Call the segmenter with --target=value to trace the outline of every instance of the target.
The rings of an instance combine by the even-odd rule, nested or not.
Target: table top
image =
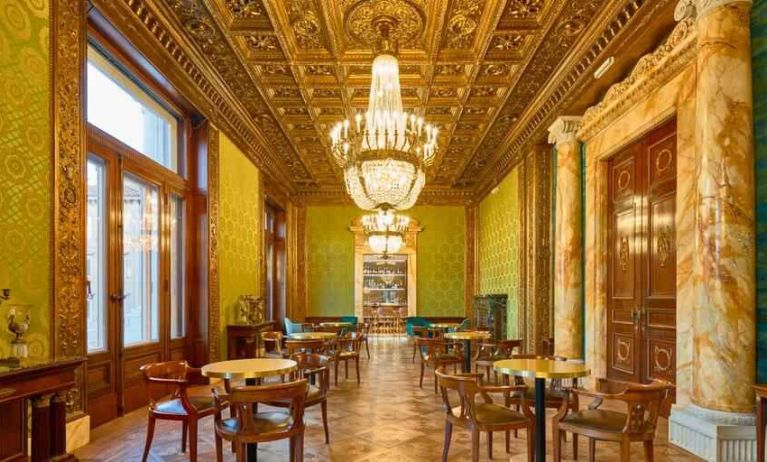
[[[538,378],[557,379],[583,377],[590,374],[590,369],[584,364],[572,362],[542,359],[508,359],[494,362],[494,367],[495,371],[505,374],[529,378]]]
[[[294,371],[297,367],[296,361],[286,359],[266,358],[255,358],[253,359],[244,359],[224,361],[208,364],[202,367],[201,372],[203,376],[215,378],[230,379],[239,379],[258,378],[279,375]]]
[[[767,384],[757,384],[753,386],[753,387],[758,397],[763,398],[767,398]]]
[[[336,327],[341,328],[348,327],[352,327],[352,323],[348,322],[323,322],[319,324],[319,325],[323,327]]]
[[[293,340],[326,340],[336,338],[337,334],[333,332],[301,332],[299,333],[293,333],[288,335],[288,339]]]
[[[431,328],[446,329],[450,328],[454,328],[460,326],[460,323],[432,323],[428,326]]]
[[[487,339],[491,337],[491,333],[486,331],[461,331],[457,332],[449,332],[444,335],[446,339],[453,340],[474,340]]]

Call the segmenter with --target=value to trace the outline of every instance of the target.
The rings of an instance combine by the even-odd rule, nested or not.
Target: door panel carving
[[[675,122],[671,122],[653,131],[610,159],[608,167],[608,237],[609,245],[607,297],[608,311],[607,341],[608,378],[640,382],[657,378],[673,382],[675,373],[676,299],[675,191],[676,185],[676,147]]]

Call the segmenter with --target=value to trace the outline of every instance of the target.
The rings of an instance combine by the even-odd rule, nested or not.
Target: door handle
[[[131,294],[114,293],[110,295],[110,299],[114,302],[121,302],[129,296]]]

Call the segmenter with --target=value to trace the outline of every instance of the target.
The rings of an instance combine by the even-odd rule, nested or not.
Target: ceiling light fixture
[[[405,241],[405,233],[410,222],[409,217],[393,213],[389,210],[382,210],[376,213],[364,215],[362,218],[362,225],[367,238],[368,245],[374,253],[378,253],[386,256],[390,254],[397,253],[402,247]]]
[[[372,79],[367,112],[355,114],[352,120],[347,119],[336,124],[330,132],[333,156],[344,171],[346,190],[358,207],[367,210],[408,209],[414,205],[425,184],[425,169],[434,159],[437,149],[438,129],[424,121],[422,117],[403,111],[395,42],[390,39],[390,32],[397,24],[394,18],[383,16],[372,20],[380,38],[372,68]]]

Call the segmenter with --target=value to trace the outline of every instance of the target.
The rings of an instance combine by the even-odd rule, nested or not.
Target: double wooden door
[[[644,383],[655,378],[674,382],[676,357],[676,259],[675,226],[676,170],[676,123],[672,121],[656,129],[639,141],[628,147],[610,159],[608,167],[608,268],[607,301],[607,356],[608,378]]]

